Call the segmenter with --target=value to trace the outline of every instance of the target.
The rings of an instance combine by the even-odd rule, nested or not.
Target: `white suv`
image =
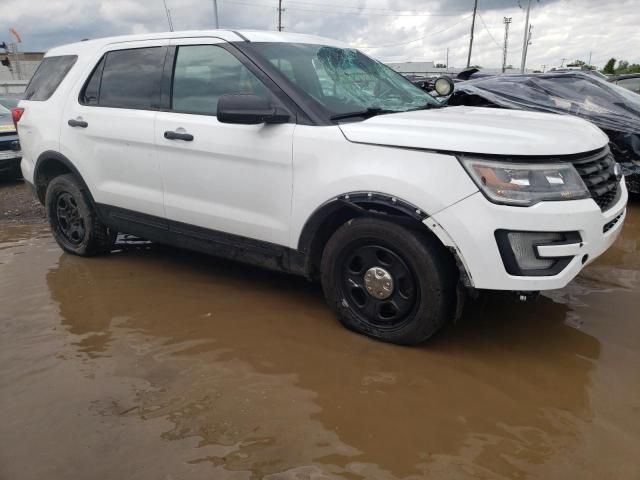
[[[616,240],[623,223],[628,192],[607,147],[607,137],[596,127],[575,117],[482,108],[446,107],[384,65],[339,42],[311,36],[269,32],[218,30],[128,36],[87,41],[51,49],[32,79],[16,117],[23,149],[22,171],[46,209],[55,238],[64,251],[87,256],[109,252],[118,231],[164,243],[236,259],[321,280],[326,298],[346,327],[379,339],[402,344],[422,342],[455,314],[462,287],[529,292],[563,287]]]

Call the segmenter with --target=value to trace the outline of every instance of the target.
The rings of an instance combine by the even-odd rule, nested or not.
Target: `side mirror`
[[[433,87],[438,96],[447,96],[453,93],[454,87],[454,83],[450,77],[446,76],[441,76],[436,79],[433,84]]]
[[[277,107],[271,105],[269,101],[257,95],[245,94],[225,94],[219,98],[217,106],[217,117],[218,121],[223,123],[251,125],[265,123],[285,123],[289,121],[290,117],[289,113]]]

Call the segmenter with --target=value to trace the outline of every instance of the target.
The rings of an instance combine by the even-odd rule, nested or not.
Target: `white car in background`
[[[455,315],[461,284],[469,288],[529,292],[563,287],[616,240],[624,221],[627,191],[607,146],[608,138],[594,125],[570,116],[466,107],[441,107],[437,101],[386,66],[339,42],[311,36],[270,32],[220,30],[151,34],[91,40],[49,50],[20,103],[18,126],[24,153],[21,170],[46,208],[54,236],[64,251],[85,256],[110,252],[117,232],[126,232],[160,242],[248,262],[320,280],[328,302],[346,327],[385,341],[410,345],[425,340]]]

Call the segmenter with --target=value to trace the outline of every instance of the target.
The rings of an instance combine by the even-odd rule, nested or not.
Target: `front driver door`
[[[295,123],[272,125],[242,125],[219,123],[216,117],[217,101],[221,95],[235,93],[249,93],[273,98],[269,90],[219,39],[191,39],[172,41],[174,48],[173,77],[170,88],[170,108],[158,113],[155,126],[155,138],[163,176],[165,212],[168,219],[213,230],[283,245],[288,243],[292,188],[292,139]],[[174,139],[166,139],[166,132],[174,132],[180,135],[167,134]]]

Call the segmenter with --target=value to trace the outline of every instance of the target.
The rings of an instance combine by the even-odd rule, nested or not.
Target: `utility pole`
[[[506,69],[507,61],[508,39],[509,30],[509,26],[512,21],[512,17],[504,17],[503,20],[505,27],[504,45],[503,52],[502,73],[505,73]]]
[[[588,67],[591,68],[592,50],[591,52],[590,50],[589,55]]]
[[[524,34],[523,47],[522,51],[521,72],[523,75],[525,72],[526,59],[527,49],[530,37],[529,20],[530,16],[531,0],[528,0],[526,15]]]
[[[468,53],[467,68],[469,68],[471,59],[472,50],[474,35],[475,22],[477,10],[478,0],[474,0],[474,5],[472,21],[470,36],[469,52]]]
[[[446,54],[446,67],[447,73],[449,70],[449,47],[447,47]]]
[[[282,7],[282,0],[278,0],[278,30],[280,33],[283,29],[282,24],[282,13],[284,10]]]
[[[218,13],[217,0],[213,0],[213,4],[214,22],[214,28],[217,29],[219,28],[219,20]]]
[[[564,65],[565,60],[566,60],[568,59],[564,57],[560,60],[562,60],[561,65],[561,69]]]
[[[546,68],[547,65],[546,64],[542,64],[542,69],[544,74],[546,70]]]
[[[526,60],[528,52],[528,46],[531,44],[532,32],[533,25],[529,25],[528,33],[526,37],[526,41],[523,52],[522,64],[521,69],[521,73],[525,73]]]

